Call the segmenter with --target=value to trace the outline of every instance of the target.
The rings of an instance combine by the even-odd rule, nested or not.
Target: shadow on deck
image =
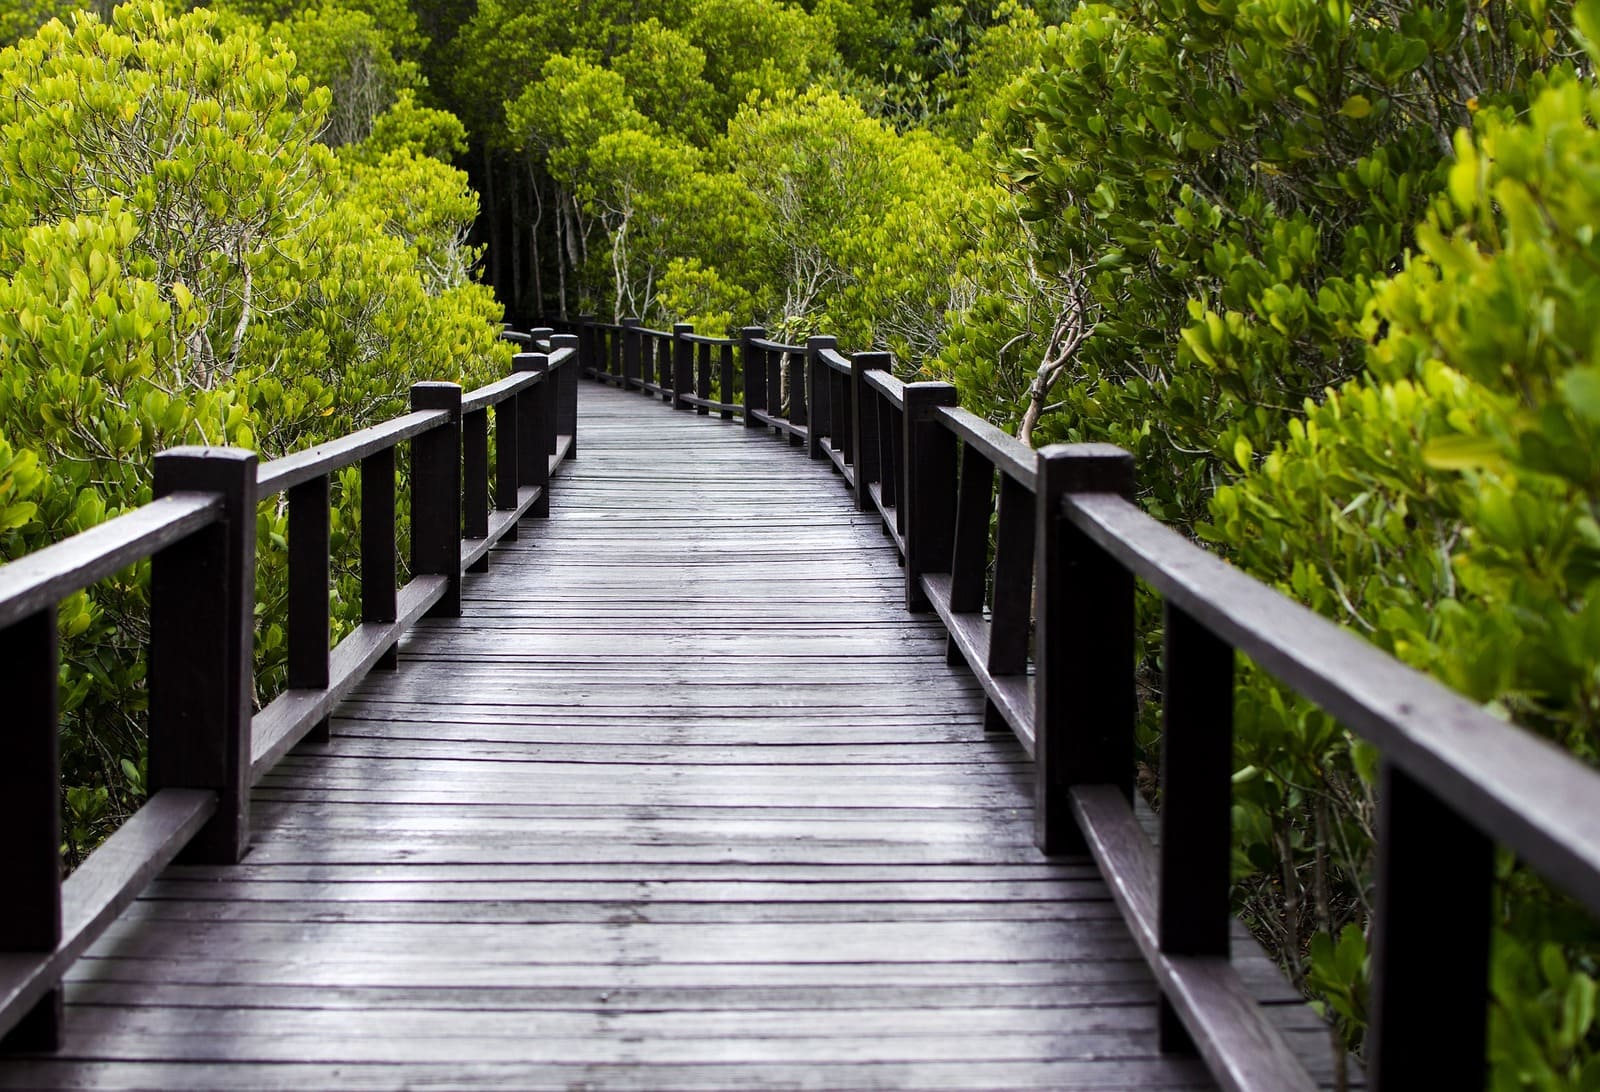
[[[1092,860],[1034,849],[1031,762],[1011,734],[985,733],[984,690],[966,668],[948,666],[945,631],[936,617],[905,612],[895,550],[834,479],[758,432],[642,407],[640,395],[585,385],[581,410],[582,458],[563,468],[549,522],[492,551],[490,572],[466,579],[464,618],[422,621],[401,644],[398,672],[374,674],[337,708],[330,742],[302,743],[255,787],[252,849],[239,866],[170,866],[67,974],[65,1040],[59,1053],[0,1061],[0,1087],[282,1087],[1210,1089],[1202,1063],[1159,1052],[1157,987]],[[1319,1083],[1330,1082],[1329,1034],[1246,936],[1235,935],[1235,965]]]

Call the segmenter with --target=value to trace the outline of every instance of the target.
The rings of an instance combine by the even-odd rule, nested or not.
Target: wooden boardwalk
[[[1209,1089],[1201,1064],[1157,1052],[1155,985],[1090,860],[1042,857],[1032,845],[1030,765],[1011,736],[984,736],[981,691],[965,669],[949,667],[938,621],[905,613],[895,553],[832,475],[766,435],[652,407],[640,396],[584,385],[579,456],[555,482],[552,516],[495,551],[490,573],[467,578],[463,620],[424,622],[402,646],[398,673],[373,675],[339,711],[331,743],[301,745],[255,790],[255,847],[238,867],[171,867],[69,973],[65,1045],[57,1055],[0,1061],[0,1087],[277,1087]],[[1327,1034],[1249,943],[1240,967],[1321,1081],[1328,1076]]]

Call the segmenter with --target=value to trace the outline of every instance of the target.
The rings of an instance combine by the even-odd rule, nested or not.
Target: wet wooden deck
[[[765,435],[651,406],[640,396],[584,385],[579,457],[555,483],[553,515],[494,552],[491,572],[467,578],[465,618],[423,623],[403,645],[398,673],[374,675],[339,712],[332,743],[301,745],[256,790],[254,849],[239,867],[171,867],[69,974],[66,1044],[57,1056],[0,1061],[0,1087],[478,1087],[609,1089],[910,1088],[1209,1089],[1201,1064],[1157,1052],[1155,987],[1103,884],[1087,858],[1043,858],[1032,846],[1028,760],[1012,739],[984,734],[981,691],[964,669],[948,667],[938,621],[905,613],[895,553],[827,470]],[[1322,1079],[1328,1075],[1327,1035],[1249,943],[1238,962]]]

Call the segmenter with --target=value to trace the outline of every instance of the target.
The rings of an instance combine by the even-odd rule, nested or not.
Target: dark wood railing
[[[1283,1039],[1252,1000],[1229,962],[1234,656],[1240,652],[1381,750],[1368,1076],[1377,1089],[1483,1087],[1494,846],[1506,847],[1598,916],[1600,907],[1600,774],[1547,742],[1511,725],[1237,569],[1150,517],[1135,502],[1132,456],[1106,444],[1057,445],[1035,451],[958,406],[951,385],[899,382],[885,353],[839,354],[831,338],[812,338],[803,346],[769,342],[758,327],[724,340],[644,330],[631,321],[575,324],[585,374],[682,402],[683,374],[646,381],[638,366],[645,337],[658,357],[689,343],[741,348],[739,374],[722,378],[718,408],[832,461],[863,511],[875,511],[904,564],[907,608],[938,613],[951,646],[983,685],[990,729],[1010,729],[1035,760],[1037,844],[1048,853],[1088,850],[1094,857],[1162,990],[1161,1046],[1199,1052],[1223,1088],[1277,1092],[1315,1087]],[[1164,600],[1160,838],[1152,842],[1135,814],[1135,578],[1146,581]]]
[[[61,1034],[61,976],[156,873],[180,855],[197,862],[235,862],[249,845],[249,790],[297,741],[327,732],[331,709],[376,666],[393,666],[395,643],[420,616],[459,616],[462,572],[484,570],[493,544],[513,538],[522,515],[547,513],[549,475],[576,452],[577,338],[550,336],[549,350],[516,355],[512,376],[466,394],[452,383],[420,383],[411,389],[412,413],[259,466],[255,454],[235,448],[178,448],[156,456],[153,502],[0,568],[0,689],[8,708],[0,749],[0,865],[8,884],[0,909],[0,1030],[10,1048],[53,1049]],[[63,599],[142,560],[151,559],[148,666],[149,752],[147,802],[63,881],[60,872],[57,607]],[[251,716],[257,502],[280,492],[288,495],[288,688]],[[362,621],[330,651],[330,475],[360,463]],[[411,580],[397,589],[396,447],[411,443]],[[489,411],[496,415],[496,482],[491,501],[487,451]]]

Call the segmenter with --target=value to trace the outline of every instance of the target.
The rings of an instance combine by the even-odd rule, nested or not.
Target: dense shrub
[[[476,204],[458,172],[403,150],[342,161],[318,140],[331,97],[296,75],[292,55],[273,53],[249,26],[224,31],[207,11],[173,15],[144,0],[119,8],[110,23],[88,16],[51,24],[0,55],[0,460],[0,555],[9,559],[148,500],[151,457],[163,447],[189,442],[241,444],[271,457],[394,413],[414,378],[484,378],[499,368],[493,298],[464,277],[472,256],[461,245]],[[134,570],[76,597],[62,608],[64,749],[70,850],[91,844],[139,796],[141,763],[143,573]],[[283,513],[270,503],[260,513],[259,661],[264,698],[269,696],[284,652],[281,626]],[[333,600],[338,620],[349,619],[353,576],[342,569]],[[341,488],[335,528],[349,527],[351,498]]]

